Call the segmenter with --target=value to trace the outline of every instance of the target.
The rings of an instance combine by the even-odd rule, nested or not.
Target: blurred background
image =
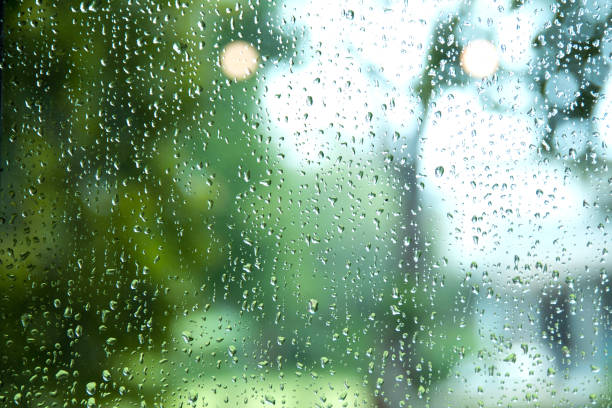
[[[259,407],[609,407],[612,403],[610,246],[612,126],[611,106],[612,3],[604,0],[263,1],[255,0],[161,1],[143,0],[93,1],[19,0],[2,2],[2,111],[0,156],[0,407]]]

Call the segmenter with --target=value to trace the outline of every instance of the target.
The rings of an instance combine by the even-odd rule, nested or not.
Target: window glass
[[[612,404],[610,256],[612,87],[610,80],[612,3],[604,0],[361,0],[357,1],[251,0],[134,0],[102,1],[16,0],[1,3],[0,276],[0,406],[47,407],[462,407],[608,407]]]

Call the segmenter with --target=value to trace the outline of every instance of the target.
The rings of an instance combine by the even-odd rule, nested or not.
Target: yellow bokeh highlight
[[[237,40],[227,44],[222,51],[220,57],[220,66],[224,75],[233,80],[244,80],[254,75],[257,70],[259,62],[259,53],[255,47],[249,43],[241,40]]]

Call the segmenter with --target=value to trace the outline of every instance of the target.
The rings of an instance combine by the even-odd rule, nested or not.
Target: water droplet
[[[96,394],[97,386],[96,382],[90,382],[86,384],[86,390],[87,394],[92,395]]]
[[[318,301],[315,299],[310,299],[310,300],[308,304],[308,311],[312,314],[316,313],[318,309]]]
[[[324,356],[325,357],[321,357],[320,361],[321,363],[321,367],[324,368],[325,368],[326,364],[330,361],[329,360],[328,358]]]
[[[189,343],[194,340],[192,333],[189,331],[183,331],[181,334],[181,336],[185,342],[185,343]]]
[[[504,358],[503,362],[510,362],[515,363],[517,359],[516,354],[514,353],[512,353],[510,354]]]

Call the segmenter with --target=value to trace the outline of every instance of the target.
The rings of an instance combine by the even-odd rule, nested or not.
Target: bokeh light
[[[470,41],[461,54],[461,65],[464,71],[474,78],[485,78],[495,73],[498,67],[499,59],[496,47],[489,41],[482,39],[475,39],[477,40]]]
[[[235,80],[243,80],[249,78],[256,72],[259,61],[259,53],[253,45],[241,40],[237,40],[229,43],[225,46],[220,55],[220,64],[222,72],[229,78]]]

